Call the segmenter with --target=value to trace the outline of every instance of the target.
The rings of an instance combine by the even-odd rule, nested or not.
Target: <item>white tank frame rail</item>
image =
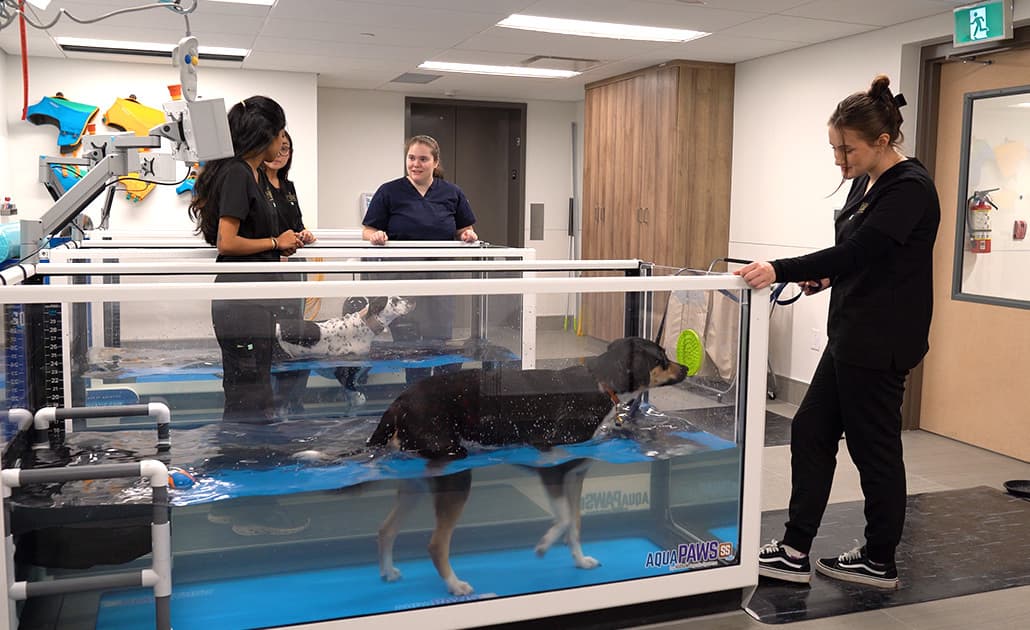
[[[156,419],[158,438],[156,447],[158,452],[170,451],[170,410],[165,403],[153,402],[144,404],[85,407],[68,407],[64,408],[46,407],[37,411],[34,418],[33,450],[42,450],[51,448],[48,433],[51,426],[62,419],[66,422],[65,431],[70,434],[73,430],[72,420],[81,419],[150,416]]]
[[[174,273],[170,273],[168,264],[162,262],[50,263],[33,267],[30,275],[37,274],[50,277],[69,276],[105,276],[148,275],[159,276],[212,275],[224,273],[367,273],[426,272],[426,261],[315,261],[290,262],[288,268],[277,262],[212,262],[191,260],[175,262]],[[432,260],[432,272],[479,272],[572,273],[590,271],[626,271],[640,269],[644,263],[636,259],[614,260],[539,260],[480,261],[450,260]]]
[[[85,230],[84,241],[139,240],[160,240],[169,238],[178,239],[191,239],[203,241],[202,237],[196,234],[192,228],[184,229],[169,228],[165,229],[158,228],[150,230],[116,229],[103,229]],[[333,239],[338,240],[361,240],[362,228],[313,228],[311,230],[319,240]]]
[[[349,260],[364,258],[385,259],[425,258],[458,259],[517,259],[530,260],[536,258],[536,251],[532,248],[483,247],[472,245],[460,245],[453,241],[440,242],[438,246],[429,246],[434,242],[421,242],[409,241],[377,246],[362,241],[362,245],[339,247],[334,244],[324,247],[304,247],[290,257],[291,261],[309,258],[335,258]],[[72,241],[57,247],[40,251],[40,260],[51,262],[122,260],[214,260],[218,252],[212,247],[192,247],[162,248],[144,244],[134,247],[123,248],[101,245],[82,247]],[[414,243],[425,243],[418,246]]]
[[[358,238],[334,238],[320,239],[314,243],[307,245],[302,249],[319,248],[340,248],[347,249],[374,248],[444,249],[458,247],[480,249],[518,249],[500,245],[495,245],[485,241],[466,243],[454,240],[428,241],[409,240],[388,242],[383,245],[373,245],[359,236]],[[134,238],[99,240],[71,241],[60,246],[64,247],[88,249],[93,248],[137,248],[141,247],[163,249],[184,247],[204,249],[214,251],[215,247],[198,238],[185,237],[175,238],[164,239]]]
[[[18,623],[11,600],[20,601],[30,597],[67,594],[99,589],[147,587],[154,589],[156,630],[171,630],[170,603],[172,586],[171,571],[172,566],[169,515],[168,468],[157,460],[144,460],[137,463],[115,464],[102,464],[74,467],[28,470],[14,468],[0,471],[0,483],[4,505],[3,525],[6,550],[4,566],[8,597],[0,599],[1,605],[8,608],[2,618],[8,619],[10,629],[17,628]],[[153,512],[151,526],[152,566],[148,568],[104,575],[57,579],[38,582],[14,581],[14,561],[15,547],[11,525],[11,510],[9,502],[12,488],[33,484],[100,479],[126,478],[141,477],[147,479],[152,491]]]

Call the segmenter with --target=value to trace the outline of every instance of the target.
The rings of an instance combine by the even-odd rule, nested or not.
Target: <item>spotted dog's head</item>
[[[391,296],[387,298],[375,298],[370,304],[370,310],[374,313],[374,309],[378,304],[377,300],[382,299],[383,301],[378,314],[378,318],[382,321],[384,325],[388,325],[396,318],[414,311],[415,303],[414,299],[395,296]]]

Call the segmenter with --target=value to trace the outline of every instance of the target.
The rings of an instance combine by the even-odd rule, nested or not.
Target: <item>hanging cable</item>
[[[83,18],[77,17],[65,9],[60,7],[56,16],[50,21],[46,23],[34,21],[26,15],[23,8],[24,0],[0,0],[0,30],[9,25],[17,15],[21,15],[29,26],[42,30],[46,30],[57,24],[61,18],[66,16],[71,20],[80,24],[92,24],[114,16],[151,9],[160,8],[166,9],[185,16],[197,9],[198,0],[189,0],[191,6],[183,7],[183,0],[179,0],[160,2],[114,10],[92,18]],[[189,27],[187,21],[187,32]]]
[[[21,119],[26,121],[29,96],[29,85],[27,45],[26,26],[26,21],[24,13],[24,0],[21,0],[19,7],[19,21],[21,60],[23,80],[23,107]]]

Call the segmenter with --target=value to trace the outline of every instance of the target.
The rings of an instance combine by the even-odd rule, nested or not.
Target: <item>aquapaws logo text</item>
[[[581,510],[585,512],[639,510],[648,508],[650,504],[648,491],[603,490],[585,493],[581,500]]]
[[[655,568],[666,567],[670,570],[674,570],[690,568],[700,568],[706,566],[714,566],[718,560],[733,557],[733,544],[714,540],[691,543],[684,543],[679,545],[674,549],[661,550],[648,553],[644,568]]]

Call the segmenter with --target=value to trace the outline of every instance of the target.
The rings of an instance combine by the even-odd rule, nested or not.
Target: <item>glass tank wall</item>
[[[180,263],[172,275],[129,275],[126,262],[40,286],[4,287],[5,407],[96,406],[162,402],[171,409],[171,449],[159,449],[153,419],[114,412],[111,418],[68,418],[50,424],[45,447],[33,449],[31,432],[9,441],[4,468],[77,467],[155,459],[171,467],[172,626],[184,628],[253,628],[336,621],[343,627],[471,626],[755,585],[758,526],[757,487],[764,402],[766,308],[749,308],[754,295],[737,279],[622,264],[593,268],[589,278],[555,274],[545,261],[457,270],[440,261],[421,260],[404,271],[377,263],[327,262],[301,268],[307,281],[219,282]],[[9,579],[37,581],[149,567],[150,488],[140,479],[100,479],[18,487],[7,500],[17,552]],[[70,615],[96,629],[149,627],[155,617],[152,591],[112,587],[32,598],[20,606],[23,629],[39,618]],[[215,321],[236,327],[214,334]]]

